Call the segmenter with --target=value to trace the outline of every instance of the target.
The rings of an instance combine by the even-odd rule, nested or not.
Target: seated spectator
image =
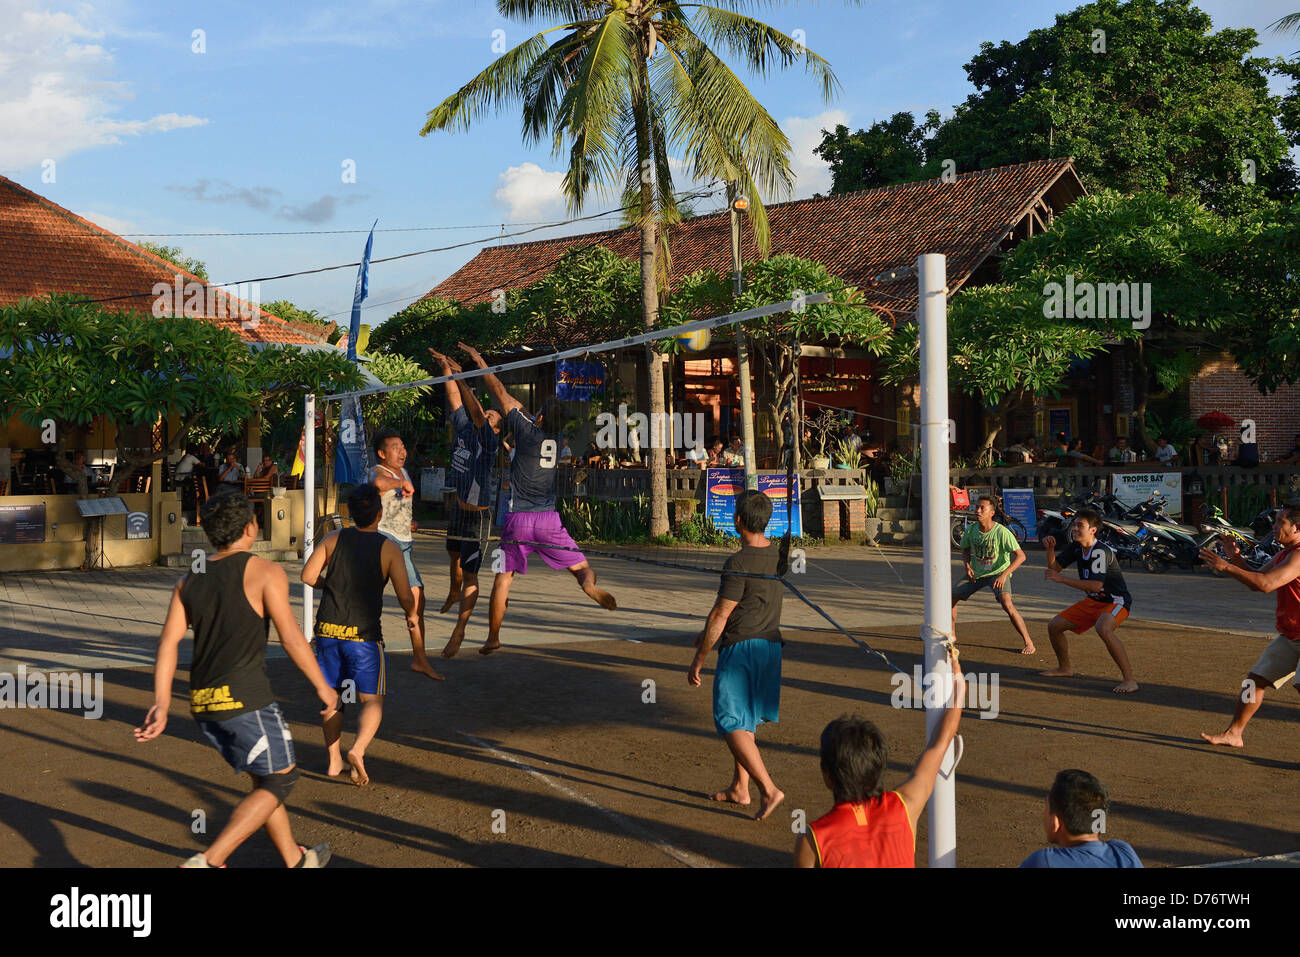
[[[715,439],[709,446],[709,455],[707,463],[709,467],[724,467],[726,464],[724,454],[723,442],[719,439]]]
[[[1068,464],[1069,460],[1069,447],[1066,440],[1066,434],[1063,432],[1057,432],[1053,446],[1044,453],[1044,461],[1057,464],[1059,467]]]
[[[99,475],[87,465],[87,458],[84,451],[76,451],[73,457],[73,469],[77,474],[73,475],[63,472],[62,481],[66,491],[73,492],[77,491],[79,480],[78,476],[85,475],[88,490],[98,486],[101,482]]]
[[[242,465],[238,462],[235,452],[232,450],[226,453],[225,460],[218,472],[218,482],[223,488],[243,490],[243,484],[245,477],[245,471]]]
[[[1179,458],[1177,448],[1172,446],[1166,436],[1162,435],[1157,438],[1157,447],[1155,455],[1156,459],[1162,466],[1175,467],[1179,466]]]
[[[569,444],[569,439],[565,435],[562,439],[562,444],[558,456],[558,460],[561,464],[572,465],[573,454]]]
[[[1037,436],[1031,435],[1024,439],[1023,444],[1030,456],[1030,461],[1034,463],[1042,461],[1042,452],[1038,445]]]
[[[191,476],[195,467],[201,467],[202,463],[193,449],[187,447],[186,453],[178,462],[173,472],[175,484],[179,486]]]
[[[1083,452],[1083,439],[1077,438],[1069,443],[1065,458],[1067,464],[1075,466],[1092,465],[1102,465],[1103,463],[1100,459]]]
[[[1115,444],[1108,452],[1107,457],[1108,463],[1122,465],[1137,462],[1136,452],[1129,446],[1127,437],[1121,436],[1116,438]]]
[[[271,478],[273,485],[278,485],[280,480],[280,473],[270,454],[264,454],[252,478],[257,479]]]
[[[1026,439],[1020,439],[1005,450],[1005,455],[1010,464],[1016,465],[1032,463],[1033,459],[1030,448],[1026,444]]]
[[[853,428],[851,424],[846,423],[842,430],[840,441],[848,444],[855,451],[859,451],[862,446],[862,439]]]
[[[1142,864],[1132,847],[1122,840],[1103,841],[1101,835],[1107,832],[1109,801],[1106,788],[1096,777],[1082,770],[1072,769],[1059,772],[1048,794],[1043,819],[1044,830],[1050,847],[1036,851],[1019,864],[1023,868],[1142,868]]]
[[[1260,462],[1257,442],[1246,442],[1247,434],[1246,428],[1243,426],[1235,464],[1243,468],[1257,468]],[[1300,452],[1300,436],[1297,436],[1297,451]]]
[[[686,455],[690,467],[707,468],[709,460],[709,454],[704,450],[703,440],[697,440],[693,448],[688,451]]]
[[[738,435],[733,437],[732,441],[724,453],[724,464],[730,467],[743,467],[745,460],[744,447],[741,439]]]
[[[1277,461],[1282,464],[1300,464],[1300,435],[1296,435],[1294,439],[1294,444],[1291,451]]]

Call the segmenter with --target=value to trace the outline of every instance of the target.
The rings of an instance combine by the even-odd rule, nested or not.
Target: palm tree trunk
[[[657,327],[659,307],[656,271],[657,240],[653,180],[648,174],[651,167],[649,103],[646,94],[649,87],[648,66],[648,38],[644,38],[639,66],[640,76],[638,86],[632,93],[636,130],[638,168],[642,171],[640,187],[642,316],[644,328],[648,331]],[[667,534],[669,530],[667,503],[665,450],[661,439],[652,426],[650,446],[650,531],[651,537]],[[651,421],[663,422],[665,407],[664,385],[661,357],[653,344],[645,344]]]

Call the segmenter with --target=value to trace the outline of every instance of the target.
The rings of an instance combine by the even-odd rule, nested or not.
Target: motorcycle
[[[1241,555],[1250,570],[1257,571],[1264,567],[1282,548],[1272,535],[1274,509],[1266,509],[1252,519],[1252,529],[1231,525],[1218,507],[1208,503],[1204,508],[1204,517],[1199,529],[1204,532],[1211,532],[1234,539]],[[1263,524],[1268,530],[1262,534],[1255,530]]]
[[[1220,532],[1214,531],[1193,531],[1184,526],[1153,521],[1141,521],[1138,536],[1147,547],[1143,557],[1143,566],[1147,571],[1158,572],[1174,564],[1183,569],[1193,569],[1201,565],[1200,551],[1206,548],[1221,552],[1218,542]]]

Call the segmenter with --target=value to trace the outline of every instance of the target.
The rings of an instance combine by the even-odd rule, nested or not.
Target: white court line
[[[700,857],[680,849],[660,839],[643,827],[621,814],[604,807],[585,795],[550,777],[507,752],[499,749],[472,735],[457,731],[461,736],[482,749],[519,767],[569,798],[577,800],[608,817],[630,834],[652,845],[684,865],[694,868],[713,867],[711,863]]]
[[[1296,862],[1294,866],[1300,867],[1300,851],[1239,860],[1224,861],[1193,865],[1184,865],[1188,868],[1207,868],[1240,867],[1269,864],[1281,864],[1292,861]]]

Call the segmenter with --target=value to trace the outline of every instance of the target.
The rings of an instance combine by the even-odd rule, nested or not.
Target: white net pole
[[[952,689],[951,674],[944,643],[952,632],[951,599],[951,558],[948,519],[949,434],[946,317],[946,258],[941,254],[924,254],[916,262],[919,289],[918,308],[920,355],[922,471],[922,522],[924,557],[924,623],[922,634],[927,688]],[[929,804],[929,867],[956,867],[956,841],[954,753],[950,743]],[[949,694],[939,701],[925,694],[927,739],[943,721]]]
[[[314,394],[307,394],[305,401],[304,428],[304,474],[303,487],[304,493],[303,556],[304,564],[310,557],[313,549],[314,533],[315,487],[315,404],[316,398]],[[303,633],[309,640],[313,632],[313,589],[304,582],[303,589]]]

